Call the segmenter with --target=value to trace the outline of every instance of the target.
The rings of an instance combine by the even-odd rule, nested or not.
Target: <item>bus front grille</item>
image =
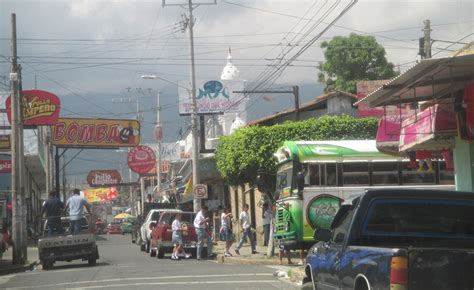
[[[284,209],[280,208],[277,211],[277,222],[283,222],[284,214]]]

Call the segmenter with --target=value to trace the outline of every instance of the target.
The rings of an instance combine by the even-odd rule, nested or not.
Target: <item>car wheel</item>
[[[146,241],[146,243],[145,252],[148,253],[150,252],[150,241]]]
[[[164,258],[165,251],[164,250],[162,246],[161,248],[160,244],[157,249],[157,258],[162,259]]]
[[[88,265],[91,266],[95,266],[96,264],[96,259],[94,258],[89,258],[88,261]]]

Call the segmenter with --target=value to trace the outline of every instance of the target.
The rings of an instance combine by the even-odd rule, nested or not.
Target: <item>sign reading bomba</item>
[[[25,90],[21,92],[22,96],[23,113],[24,121],[24,125],[28,126],[47,125],[54,125],[58,120],[60,108],[60,99],[55,95],[46,91],[38,90]],[[6,106],[8,119],[11,124],[11,99],[9,96],[6,100]]]
[[[140,174],[146,174],[154,168],[156,164],[156,158],[153,149],[147,146],[139,145],[129,151],[127,160],[129,168],[133,171]]]
[[[107,186],[114,186],[118,185],[122,182],[122,178],[120,173],[116,170],[93,170],[88,173],[87,180],[88,184],[92,187]]]
[[[234,91],[242,91],[244,88],[244,81],[227,81],[223,82],[215,80],[202,80],[197,82],[196,100],[197,112],[199,114],[210,114],[241,111],[245,110],[244,94],[234,93]],[[191,84],[187,81],[181,81],[178,86],[179,102],[179,114],[184,115],[191,114],[192,110],[192,104],[190,95],[191,89]]]
[[[97,119],[60,118],[57,123],[53,127],[53,144],[59,147],[90,148],[95,148],[99,149],[104,148],[134,147],[140,143],[140,123],[136,120]]]

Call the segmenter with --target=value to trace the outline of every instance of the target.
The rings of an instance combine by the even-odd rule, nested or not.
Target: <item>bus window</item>
[[[275,198],[276,199],[282,198],[286,197],[290,195],[292,182],[293,167],[291,162],[284,164],[278,169],[276,181]]]
[[[399,185],[398,170],[398,162],[392,162],[372,162],[372,177],[373,185]]]
[[[435,174],[435,170],[431,171],[430,172],[426,171],[419,172],[419,171],[415,169],[411,169],[409,166],[409,162],[405,161],[403,162],[402,163],[402,184],[405,185],[429,184],[434,184],[436,183]]]
[[[369,185],[369,173],[368,162],[360,163],[362,162],[348,162],[343,164],[343,186],[348,186]]]
[[[447,185],[451,185],[455,183],[454,176],[454,171],[447,171],[445,162],[441,161],[438,161],[437,164],[439,166],[439,170],[440,184]]]
[[[321,185],[320,176],[321,176],[320,172],[320,168],[321,164],[310,164],[312,165],[308,165],[309,184],[309,185],[313,186],[317,186]]]
[[[326,164],[325,165],[326,169],[325,184],[327,186],[337,186],[337,163],[328,163]]]

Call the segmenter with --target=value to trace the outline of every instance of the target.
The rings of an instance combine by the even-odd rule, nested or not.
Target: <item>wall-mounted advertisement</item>
[[[244,103],[245,95],[241,93],[234,93],[234,91],[244,91],[244,81],[231,81],[209,80],[200,80],[196,82],[196,96],[197,114],[217,114],[227,112],[237,112],[244,111],[246,102]],[[191,85],[189,81],[182,81],[178,83],[179,105],[179,113],[182,115],[186,115],[191,114],[192,110],[191,93]]]
[[[0,152],[4,152],[11,151],[11,146],[10,135],[0,135]]]
[[[60,110],[60,99],[55,95],[49,92],[40,90],[25,90],[21,92],[22,95],[24,126],[53,125],[57,122]],[[9,96],[6,100],[6,106],[8,119],[11,124],[11,99]]]
[[[83,192],[84,196],[87,200],[90,203],[106,201],[109,201],[114,199],[117,198],[119,193],[116,187],[108,187],[110,188],[105,188],[85,189]]]
[[[85,148],[92,148],[101,149],[106,148],[135,147],[140,143],[140,123],[136,120],[102,119],[88,119],[66,118],[59,118],[58,123],[53,126],[53,145],[60,147]]]

